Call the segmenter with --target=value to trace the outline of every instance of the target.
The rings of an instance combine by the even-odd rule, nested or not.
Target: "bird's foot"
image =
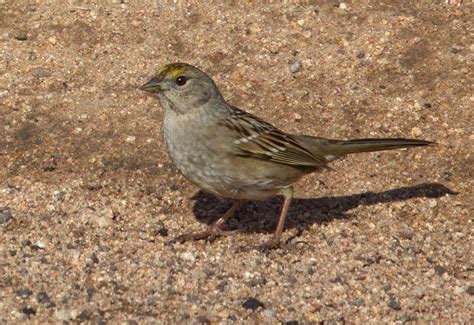
[[[167,244],[181,243],[180,244],[188,241],[192,241],[205,240],[208,242],[213,242],[217,238],[221,236],[229,236],[234,235],[240,231],[238,230],[226,231],[214,226],[209,226],[207,229],[201,232],[189,233],[178,236],[168,241]]]

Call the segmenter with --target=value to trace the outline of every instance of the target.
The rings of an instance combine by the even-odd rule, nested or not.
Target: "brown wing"
[[[237,108],[233,108],[232,116],[224,120],[222,124],[234,131],[239,135],[238,139],[234,140],[235,153],[241,156],[251,157],[283,164],[298,166],[303,166],[326,167],[326,162],[316,157],[293,137],[279,130],[273,126],[248,113]]]

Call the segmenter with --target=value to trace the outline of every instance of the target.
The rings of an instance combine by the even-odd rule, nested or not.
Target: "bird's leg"
[[[240,207],[242,203],[242,200],[236,200],[226,213],[213,223],[207,227],[207,229],[201,232],[184,234],[173,239],[168,243],[174,243],[176,242],[183,243],[190,240],[201,240],[205,239],[210,242],[214,241],[217,237],[235,234],[238,231],[225,231],[221,230],[222,225],[230,218],[231,218]]]
[[[291,201],[293,197],[293,187],[289,187],[284,189],[281,192],[284,198],[284,200],[282,208],[277,226],[275,232],[273,236],[270,240],[259,246],[260,250],[269,250],[284,246],[280,241],[281,237],[284,227],[286,218]]]

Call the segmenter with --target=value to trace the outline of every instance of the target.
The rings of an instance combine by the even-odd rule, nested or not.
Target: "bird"
[[[233,201],[232,206],[220,217],[203,231],[181,235],[175,238],[180,243],[191,240],[204,240],[212,241],[222,235],[233,233],[222,229],[226,221],[233,216],[243,203],[248,200],[261,200],[280,195],[284,198],[276,228],[271,238],[258,247],[265,251],[285,246],[281,239],[289,206],[293,197],[293,184],[305,175],[331,169],[328,164],[349,154],[426,146],[435,143],[430,141],[401,138],[371,138],[347,140],[338,140],[308,135],[286,133],[258,117],[232,105],[225,100],[212,78],[200,69],[190,64],[178,62],[164,65],[156,70],[151,79],[138,88],[158,99],[163,111],[162,132],[170,158],[182,175],[204,191]]]

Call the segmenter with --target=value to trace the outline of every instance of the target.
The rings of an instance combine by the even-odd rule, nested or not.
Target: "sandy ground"
[[[422,321],[473,322],[473,152],[473,5],[466,2],[450,5],[440,1],[318,1],[313,5],[156,4],[71,2],[43,3],[0,1],[0,323],[47,322],[221,324],[302,324],[377,321],[392,322]],[[274,229],[282,199],[248,203],[226,226],[241,233],[214,241],[165,245],[167,240],[185,232],[201,230],[231,204],[200,192],[180,175],[170,162],[160,134],[162,113],[158,102],[137,90],[160,65],[181,60],[199,66],[211,75],[231,103],[263,118],[286,131],[336,138],[387,137],[415,137],[439,142],[438,146],[413,150],[356,155],[332,164],[335,171],[306,177],[296,185],[296,199],[291,206],[284,236],[294,247],[265,254],[248,248],[267,240]]]

